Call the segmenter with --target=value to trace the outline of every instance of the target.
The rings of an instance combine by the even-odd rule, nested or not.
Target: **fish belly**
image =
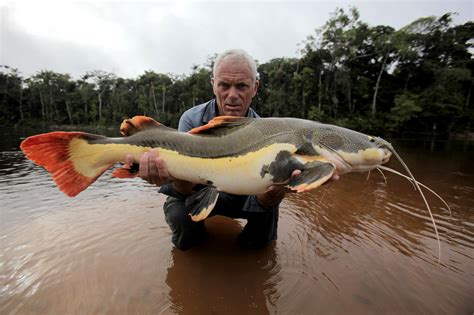
[[[174,177],[200,184],[211,184],[217,187],[221,191],[235,194],[246,195],[252,195],[265,192],[269,186],[273,184],[272,176],[268,174],[262,175],[262,168],[271,164],[275,159],[279,152],[284,151],[288,151],[292,153],[296,151],[295,144],[279,143],[270,145],[259,150],[240,155],[215,158],[205,158],[191,157],[179,154],[178,152],[164,149],[159,150],[159,154],[164,160],[171,175]]]

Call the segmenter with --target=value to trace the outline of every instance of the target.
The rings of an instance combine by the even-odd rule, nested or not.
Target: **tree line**
[[[277,58],[258,65],[260,89],[252,105],[262,117],[297,117],[341,125],[361,131],[380,134],[429,133],[442,134],[472,132],[474,119],[473,103],[474,43],[474,22],[453,26],[451,12],[439,17],[423,17],[398,30],[384,25],[371,26],[361,21],[357,8],[337,9],[325,23],[298,46],[299,58]],[[210,83],[215,55],[203,65],[195,65],[189,75],[162,74],[147,70],[136,79],[121,78],[112,73],[97,70],[86,73],[75,81],[70,75],[43,70],[30,77],[23,77],[19,70],[6,65],[0,66],[0,122],[9,125],[118,125],[123,119],[137,115],[151,116],[164,124],[175,127],[182,112],[213,97]]]

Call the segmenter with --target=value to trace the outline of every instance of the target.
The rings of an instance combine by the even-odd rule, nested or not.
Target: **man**
[[[246,51],[235,49],[222,52],[215,61],[211,82],[215,99],[187,110],[180,118],[178,129],[183,132],[206,124],[216,116],[259,117],[250,105],[257,92],[259,83],[256,65],[254,60]],[[184,250],[189,248],[196,244],[206,236],[204,221],[198,222],[193,222],[185,209],[185,198],[193,193],[194,184],[173,178],[169,175],[164,161],[160,159],[154,150],[141,156],[139,168],[139,176],[150,183],[161,186],[160,191],[169,196],[164,205],[165,218],[172,231],[172,242],[178,248]],[[241,244],[247,247],[262,247],[277,238],[277,228],[279,212],[279,205],[285,195],[285,188],[281,185],[274,185],[265,193],[254,196],[243,196],[221,193],[211,216],[218,214],[230,217],[248,219],[247,223],[239,237]],[[132,160],[131,156],[127,156],[126,160],[129,164]],[[301,172],[296,170],[292,176],[297,176]]]

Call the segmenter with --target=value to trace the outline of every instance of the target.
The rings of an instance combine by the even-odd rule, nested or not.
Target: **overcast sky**
[[[41,69],[71,74],[75,79],[91,70],[102,70],[114,73],[122,77],[136,78],[146,70],[152,70],[159,73],[188,74],[194,64],[203,65],[210,56],[229,48],[244,48],[261,63],[277,57],[296,57],[298,45],[326,22],[337,7],[341,7],[348,11],[349,6],[356,6],[360,13],[360,19],[370,25],[389,25],[398,29],[420,17],[433,15],[440,16],[447,12],[458,12],[454,19],[455,24],[462,24],[473,19],[473,0],[456,0],[434,1],[422,0],[314,1],[299,2],[295,1],[276,2],[270,1],[235,2],[223,1],[217,2],[189,1],[158,2],[146,1],[74,1],[48,2],[42,1],[0,0],[0,64],[17,67],[24,76],[31,76]]]

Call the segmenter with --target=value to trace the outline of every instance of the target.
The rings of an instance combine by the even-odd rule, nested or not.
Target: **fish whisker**
[[[384,183],[387,184],[387,179],[385,175],[379,167],[375,168],[378,170],[376,171],[379,171],[382,176],[384,180]]]
[[[420,186],[424,188],[430,192],[435,196],[445,205],[449,212],[450,216],[452,216],[452,212],[450,207],[448,203],[438,194],[430,188],[422,183],[418,181],[417,182]],[[389,168],[385,166],[380,166],[376,169],[380,169],[379,168],[390,172],[405,178],[406,179],[413,185],[413,179],[393,169]]]
[[[322,205],[323,198],[325,197],[328,191],[332,184],[332,182],[330,182],[325,185],[323,186],[326,186],[326,189],[324,190],[322,195],[320,199],[319,200],[319,204]]]
[[[387,146],[390,150],[395,156],[399,161],[409,175],[409,178],[411,178],[416,188],[419,192],[429,213],[432,222],[436,237],[438,246],[438,265],[440,264],[441,260],[441,243],[436,223],[433,214],[429,205],[422,191],[418,182],[414,177],[414,176],[406,164],[400,156],[395,150],[392,145]]]

